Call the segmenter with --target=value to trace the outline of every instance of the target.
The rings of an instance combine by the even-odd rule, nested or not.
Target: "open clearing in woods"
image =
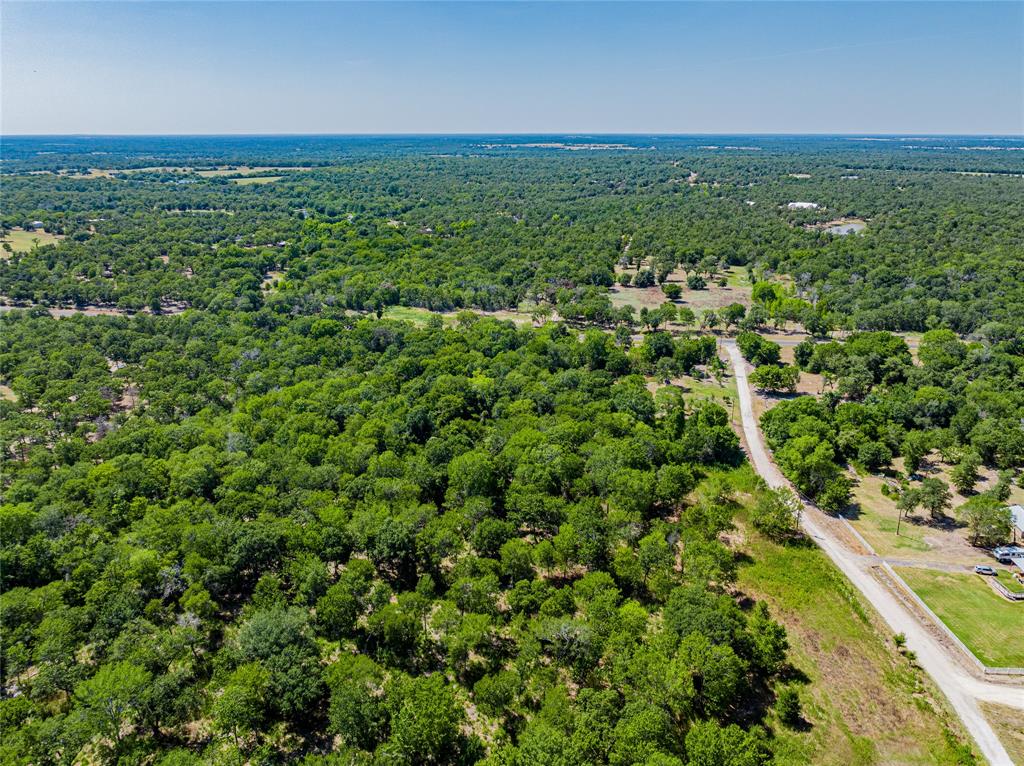
[[[37,244],[41,246],[51,244],[56,244],[62,240],[64,236],[49,233],[43,230],[35,230],[27,231],[19,227],[15,227],[6,234],[1,241],[10,244],[13,252],[30,252]]]
[[[988,552],[970,545],[968,528],[956,522],[957,508],[969,499],[955,490],[950,481],[951,466],[942,462],[938,452],[932,451],[921,471],[923,476],[939,478],[947,484],[952,494],[952,505],[943,524],[930,522],[927,511],[919,510],[912,518],[905,517],[899,526],[900,534],[896,535],[899,512],[894,498],[883,494],[885,483],[896,481],[880,475],[870,474],[857,476],[849,516],[850,522],[881,556],[914,561],[962,565],[966,568],[974,564],[994,564]],[[998,472],[983,466],[979,471],[981,478],[976,489],[980,492],[994,487]],[[1013,485],[1008,503],[1024,503],[1024,489]],[[903,458],[896,458],[893,463],[894,471],[903,472]]]
[[[284,176],[253,176],[251,177],[231,178],[230,180],[234,183],[240,185],[259,185],[272,183],[281,180]]]
[[[233,168],[225,167],[193,171],[198,175],[204,177],[237,176],[245,176],[262,173],[288,171],[308,171],[313,169],[309,167],[293,166],[243,166]]]
[[[382,314],[383,318],[395,320],[408,321],[424,327],[432,315],[440,316],[445,325],[451,326],[456,324],[458,312],[434,312],[428,309],[420,307],[396,306],[387,306]],[[533,325],[533,319],[526,310],[508,310],[486,311],[475,309],[467,309],[464,311],[484,317],[489,317],[502,321],[511,321],[519,325]]]
[[[724,275],[719,273],[714,279],[707,281],[707,288],[700,290],[691,290],[686,285],[686,279],[682,270],[678,269],[668,276],[667,282],[681,285],[682,293],[680,299],[673,302],[678,306],[688,306],[699,316],[705,311],[711,309],[717,310],[733,303],[739,303],[749,307],[751,303],[751,287],[744,270],[737,267],[729,267],[724,274],[726,280],[726,286],[718,286],[718,280]],[[643,307],[650,309],[656,308],[668,300],[660,286],[645,288],[630,287],[615,285],[609,291],[612,303],[616,308],[627,305],[632,306],[638,312]],[[626,269],[616,268],[616,273],[637,273],[635,268]]]

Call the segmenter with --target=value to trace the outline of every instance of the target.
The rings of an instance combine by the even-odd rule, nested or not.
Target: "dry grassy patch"
[[[278,281],[284,278],[284,272],[280,271],[268,271],[261,283],[261,289],[265,291],[270,291],[274,289]]]
[[[272,183],[281,180],[284,176],[254,176],[250,177],[230,178],[233,183],[240,185],[260,185]]]
[[[213,169],[195,170],[196,174],[202,177],[245,176],[262,173],[286,171],[308,171],[313,168],[298,166],[248,166],[243,165],[235,167],[221,167]]]
[[[679,284],[682,288],[681,298],[674,302],[680,306],[688,306],[699,315],[708,310],[717,310],[734,303],[738,303],[749,307],[751,303],[751,287],[743,271],[737,267],[729,267],[725,272],[708,281],[705,290],[691,290],[686,285],[686,276],[682,269],[677,269],[670,274],[666,281],[670,283]],[[656,308],[668,300],[660,286],[640,288],[617,285],[609,289],[610,299],[616,308],[629,305],[638,311],[643,307],[650,309]],[[638,269],[616,267],[616,274],[627,273],[633,275]],[[718,282],[723,275],[726,280],[726,286],[719,286]]]
[[[915,516],[904,519],[900,525],[900,535],[896,535],[898,512],[895,498],[883,494],[882,488],[888,483],[895,485],[897,479],[876,475],[859,476],[853,494],[854,511],[850,522],[881,556],[915,561],[962,565],[966,568],[978,564],[993,564],[988,552],[970,545],[968,530],[956,522],[956,511],[968,498],[960,494],[950,483],[951,466],[940,461],[937,451],[932,452],[921,475],[939,478],[948,484],[953,498],[947,520],[940,523],[931,522],[926,511],[919,510]],[[976,488],[980,492],[992,487],[997,481],[997,471],[983,466],[979,471],[981,478]],[[1008,503],[1020,503],[1024,498],[1024,490],[1014,485]],[[895,458],[893,466],[896,472],[902,473],[904,469],[902,458]]]
[[[115,178],[116,171],[105,169],[90,168],[85,173],[68,172],[62,171],[57,175],[75,179],[97,179],[102,178],[111,179]]]
[[[1017,764],[1024,764],[1024,712],[1005,706],[987,702],[981,702],[980,706],[986,717],[992,725],[1013,762]]]
[[[957,764],[943,733],[950,728],[959,732],[959,725],[945,708],[923,674],[900,655],[877,617],[819,549],[813,546],[782,546],[769,542],[749,527],[744,530],[751,562],[740,569],[739,586],[745,594],[768,601],[773,616],[785,625],[791,646],[790,659],[797,671],[807,677],[808,684],[799,687],[808,729],[800,732],[778,726],[776,763],[839,766],[858,764]]]

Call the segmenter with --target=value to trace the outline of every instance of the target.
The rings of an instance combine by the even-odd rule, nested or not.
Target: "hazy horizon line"
[[[838,132],[759,132],[741,131],[649,132],[637,131],[615,132],[587,131],[463,131],[443,132],[389,131],[369,132],[218,132],[122,133],[5,133],[0,130],[0,138],[113,138],[162,137],[172,138],[269,137],[481,137],[530,136],[586,137],[698,137],[711,136],[780,137],[918,137],[941,138],[970,137],[1002,138],[1013,139],[1024,138],[1024,133],[999,133],[977,132],[931,133],[924,131],[900,132],[880,132],[860,131]]]

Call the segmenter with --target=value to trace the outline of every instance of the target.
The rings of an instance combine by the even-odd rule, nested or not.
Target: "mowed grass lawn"
[[[1016,593],[1024,593],[1024,585],[1017,581],[1008,570],[998,569],[997,572],[997,577],[999,582],[1010,591]]]
[[[1024,602],[1013,603],[999,596],[978,575],[948,573],[916,568],[898,568],[897,572],[917,594],[961,641],[986,665],[1000,667],[1024,667]]]
[[[40,230],[27,231],[19,229],[13,229],[4,237],[2,241],[11,245],[11,249],[15,252],[30,252],[37,244],[40,246],[51,244],[57,244],[63,237]]]

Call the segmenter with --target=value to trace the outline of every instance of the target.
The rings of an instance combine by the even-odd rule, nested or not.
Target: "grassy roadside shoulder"
[[[983,712],[993,727],[1014,763],[1019,764],[1024,764],[1024,712],[1005,706],[981,701],[980,705]]]
[[[769,602],[773,616],[785,625],[791,646],[790,657],[796,675],[808,681],[798,687],[807,725],[802,731],[776,726],[778,738],[777,764],[847,765],[858,764],[968,764],[961,728],[922,672],[898,652],[891,638],[883,634],[863,600],[820,550],[810,544],[782,546],[767,540],[746,523],[740,517],[744,551],[750,558],[739,571],[738,587],[746,594]]]

